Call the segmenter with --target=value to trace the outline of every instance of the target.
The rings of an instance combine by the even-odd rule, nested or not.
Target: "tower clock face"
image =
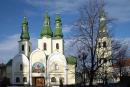
[[[37,62],[33,64],[32,68],[32,72],[35,73],[44,73],[45,72],[45,68],[43,64],[39,62]]]

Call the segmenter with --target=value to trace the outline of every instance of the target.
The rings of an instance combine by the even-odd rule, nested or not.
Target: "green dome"
[[[22,23],[22,32],[20,38],[22,40],[30,40],[30,38],[28,30],[28,23],[26,17],[24,17],[24,19]]]
[[[72,56],[68,56],[66,59],[68,64],[73,65],[77,64],[76,63],[76,57]]]
[[[106,14],[103,8],[101,8],[99,14],[100,19],[102,17],[106,17]]]
[[[107,37],[108,35],[107,31],[106,18],[106,14],[103,8],[101,8],[99,15],[100,24],[99,25],[99,37]]]
[[[59,15],[57,15],[55,19],[55,21],[60,22],[61,22],[61,19]]]
[[[46,37],[52,37],[53,35],[50,25],[50,18],[47,12],[44,17],[44,23],[40,36],[41,38],[45,36]]]
[[[57,15],[55,19],[55,25],[54,38],[58,39],[63,38],[62,27],[61,19],[59,15]]]
[[[23,24],[27,24],[28,26],[28,23],[26,17],[24,17],[24,19],[22,23]]]

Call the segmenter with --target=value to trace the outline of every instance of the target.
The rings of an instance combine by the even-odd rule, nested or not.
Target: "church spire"
[[[24,19],[22,23],[22,32],[20,38],[22,40],[30,40],[30,38],[28,30],[28,23],[26,17],[24,17]]]
[[[60,16],[58,15],[56,15],[55,21],[55,25],[54,38],[59,39],[63,37],[62,29],[62,25]]]
[[[52,31],[50,25],[50,18],[47,12],[44,17],[44,23],[40,36],[41,38],[45,36],[46,37],[52,37],[53,33],[52,35]]]
[[[102,37],[108,36],[107,30],[106,19],[106,14],[103,7],[103,3],[101,3],[101,6],[99,14],[99,36]]]
[[[24,17],[24,19],[22,23],[22,32],[20,38],[21,40],[19,42],[19,53],[21,53],[25,55],[29,58],[30,55],[32,50],[31,42],[30,41],[29,42],[30,38],[28,30],[28,23],[26,17]]]

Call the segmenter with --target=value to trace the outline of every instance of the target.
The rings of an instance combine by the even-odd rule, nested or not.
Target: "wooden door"
[[[45,82],[44,78],[38,77],[40,78],[36,78],[36,86],[40,87],[44,87],[45,83]]]

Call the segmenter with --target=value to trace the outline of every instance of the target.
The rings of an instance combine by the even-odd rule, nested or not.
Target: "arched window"
[[[23,82],[27,82],[27,78],[25,77],[23,77]]]
[[[55,70],[59,70],[59,68],[58,64],[55,64]]]
[[[104,58],[103,62],[106,63],[107,63],[107,59]]]
[[[24,70],[23,69],[23,65],[21,63],[20,65],[20,71]]]
[[[104,40],[103,45],[103,47],[106,47],[106,42]]]
[[[16,77],[16,82],[19,83],[20,82],[20,78],[18,77]]]
[[[29,45],[29,53],[31,51],[31,47]]]
[[[59,45],[60,44],[56,43],[56,49],[59,49]]]
[[[54,77],[52,77],[51,80],[51,82],[56,82],[56,78]]]
[[[43,45],[44,48],[42,49],[47,50],[47,44],[45,42]]]
[[[22,47],[22,51],[26,50],[25,49],[23,44]]]
[[[99,41],[98,46],[98,48],[101,48],[101,43]]]

